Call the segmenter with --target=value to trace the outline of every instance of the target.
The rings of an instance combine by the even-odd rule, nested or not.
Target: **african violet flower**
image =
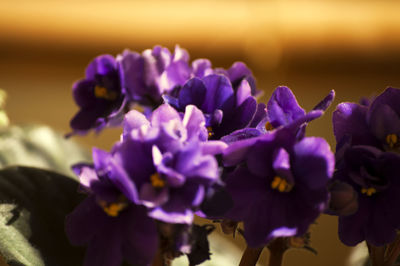
[[[219,139],[223,136],[229,134],[235,130],[243,128],[250,124],[256,111],[257,105],[256,100],[251,94],[251,89],[249,83],[243,79],[235,92],[230,81],[226,76],[222,75],[211,74],[202,78],[193,78],[186,82],[181,89],[177,98],[165,96],[164,99],[178,110],[182,112],[187,105],[194,105],[200,109],[206,115],[206,126],[209,132],[210,139]]]
[[[188,52],[176,45],[173,55],[166,47],[156,46],[152,49],[147,49],[141,54],[127,50],[117,57],[120,65],[121,79],[122,87],[126,89],[127,94],[131,100],[139,103],[156,107],[162,102],[161,95],[169,92],[177,86],[183,85],[190,77],[191,70],[188,63],[189,57]]]
[[[256,96],[261,92],[257,90],[256,85],[255,79],[253,75],[251,70],[247,67],[245,63],[241,62],[237,62],[233,63],[231,67],[227,70],[221,68],[217,68],[213,69],[210,60],[206,59],[197,59],[192,62],[192,77],[202,78],[208,75],[213,74],[221,74],[226,76],[230,80],[235,91],[240,85],[243,80],[246,80],[249,84],[251,88],[251,95]]]
[[[168,223],[183,223],[190,224],[193,219],[193,212],[200,206],[209,187],[218,181],[219,175],[217,162],[213,155],[221,152],[227,146],[223,142],[215,141],[204,142],[207,138],[204,115],[194,106],[187,106],[183,119],[175,109],[165,103],[153,112],[149,121],[140,113],[132,110],[126,117],[122,141],[113,148],[113,156],[124,168],[138,192],[139,201],[149,209],[149,217]]]
[[[349,184],[357,194],[357,201],[358,209],[353,209],[352,213],[339,213],[339,236],[342,242],[347,245],[353,246],[364,240],[376,246],[380,246],[392,242],[395,238],[400,225],[400,214],[398,208],[400,201],[400,179],[398,175],[400,168],[400,155],[390,152],[383,152],[376,148],[371,146],[354,146],[349,148],[344,152],[343,159],[343,163],[340,168],[335,172],[334,179],[341,182]],[[342,192],[341,194],[332,194],[332,201],[342,200],[334,197],[343,196]]]
[[[102,55],[97,57],[90,63],[86,69],[86,78],[76,82],[73,86],[73,95],[76,102],[80,108],[79,112],[73,117],[70,123],[73,133],[85,133],[91,129],[99,131],[108,124],[114,125],[122,122],[121,113],[124,105],[125,93],[121,88],[117,63],[113,56],[109,55]]]
[[[341,150],[344,145],[350,146],[357,145],[369,145],[385,151],[399,151],[400,143],[400,108],[398,103],[400,102],[400,90],[388,87],[383,93],[378,96],[368,105],[352,103],[342,103],[338,105],[333,115],[333,123],[334,131],[337,143],[337,151]]]
[[[308,228],[325,208],[328,197],[326,186],[334,170],[334,157],[327,142],[323,138],[307,137],[298,142],[292,130],[284,128],[272,133],[234,142],[224,151],[223,156],[224,166],[237,166],[235,170],[228,174],[225,181],[227,190],[231,193],[235,205],[224,217],[232,220],[244,222],[244,235],[249,245],[255,247],[267,244],[273,239],[278,237],[299,236],[305,234]]]
[[[306,124],[301,124],[305,122],[309,122],[321,116],[325,110],[329,107],[333,100],[335,95],[333,90],[319,103],[310,112],[306,113],[304,109],[299,105],[294,94],[288,87],[282,86],[276,88],[266,106],[261,104],[258,105],[256,114],[255,114],[249,127],[238,130],[222,138],[222,140],[228,143],[243,139],[250,138],[269,133],[275,129],[278,129],[284,127],[293,128],[300,139],[304,137]],[[298,127],[293,127],[293,125],[298,125]],[[302,123],[298,122],[303,121]]]
[[[97,149],[93,149],[94,166],[81,164],[73,167],[80,179],[81,188],[90,194],[66,219],[66,234],[73,245],[88,245],[84,265],[121,265],[124,259],[133,265],[144,266],[150,265],[158,246],[158,236],[155,222],[147,216],[146,207],[134,204],[138,201],[136,189],[125,172],[108,153]]]

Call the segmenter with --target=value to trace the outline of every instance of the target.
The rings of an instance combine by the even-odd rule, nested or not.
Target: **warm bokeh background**
[[[98,54],[105,53],[117,54],[126,48],[138,51],[160,44],[172,49],[176,43],[189,51],[192,59],[203,57],[210,58],[215,66],[229,67],[234,61],[245,61],[255,74],[259,87],[265,91],[264,100],[268,98],[274,88],[279,85],[287,85],[295,92],[301,105],[309,110],[332,89],[336,89],[337,97],[334,105],[342,101],[357,101],[361,95],[369,96],[380,92],[387,86],[400,87],[399,65],[400,61],[400,3],[396,1],[343,1],[327,0],[301,1],[297,0],[265,1],[209,1],[205,0],[169,1],[156,0],[138,1],[85,1],[71,0],[60,1],[0,0],[0,87],[8,92],[7,110],[12,123],[16,124],[37,122],[47,124],[64,133],[69,131],[69,120],[77,110],[71,95],[71,83],[82,77],[87,63]],[[285,257],[286,265],[334,266],[345,265],[350,250],[339,242],[337,236],[337,223],[335,217],[323,216],[313,228],[312,245],[319,250],[318,257],[303,251],[292,251]],[[118,130],[108,130],[97,137],[92,135],[75,139],[89,148],[94,145],[108,149],[118,137]],[[323,136],[334,146],[331,122],[332,107],[325,117],[311,124],[308,134]],[[263,253],[264,260],[269,256]]]

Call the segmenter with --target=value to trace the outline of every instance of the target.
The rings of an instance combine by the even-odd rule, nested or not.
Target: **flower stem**
[[[384,256],[385,250],[383,246],[381,247],[375,246],[367,242],[368,249],[370,258],[371,260],[372,266],[384,266]]]
[[[285,252],[288,248],[287,246],[286,239],[282,238],[278,238],[274,240],[268,245],[268,248],[270,252],[269,263],[268,265],[271,266],[282,266],[283,256]]]
[[[256,248],[247,247],[242,256],[239,266],[252,266],[256,265],[260,255],[264,247]]]
[[[152,263],[152,266],[170,266],[171,264],[171,260],[165,258],[165,256],[163,252],[159,249]]]
[[[391,266],[395,263],[397,258],[400,254],[400,235],[398,235],[393,243],[388,246],[387,251],[385,255],[385,261],[384,266]]]

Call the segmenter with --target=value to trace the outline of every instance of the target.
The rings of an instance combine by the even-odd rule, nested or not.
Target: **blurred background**
[[[361,95],[370,96],[379,93],[388,86],[400,87],[400,1],[326,0],[303,1],[299,0],[253,1],[231,0],[209,1],[205,0],[167,1],[158,0],[136,1],[80,1],[76,0],[56,1],[0,0],[0,87],[8,92],[7,109],[12,124],[35,123],[47,124],[64,134],[69,132],[69,121],[78,109],[72,99],[71,86],[74,81],[83,77],[85,67],[92,58],[102,53],[119,54],[126,48],[139,52],[158,44],[172,48],[177,44],[189,51],[192,59],[207,57],[217,66],[228,68],[234,61],[244,61],[253,71],[260,89],[264,90],[263,102],[267,100],[275,87],[286,84],[293,90],[302,106],[308,111],[332,89],[336,89],[335,105],[343,101],[358,101]],[[312,246],[318,250],[318,256],[301,250],[290,251],[285,258],[285,265],[347,265],[351,249],[341,244],[337,236],[337,222],[335,218],[323,215],[312,228]],[[99,136],[74,137],[77,141],[89,149],[93,146],[109,149],[119,136],[119,130],[106,130]],[[334,105],[325,116],[310,125],[308,135],[324,136],[334,148],[331,120]],[[240,240],[235,243],[242,249],[244,243]],[[268,252],[262,254],[263,262],[268,258]]]

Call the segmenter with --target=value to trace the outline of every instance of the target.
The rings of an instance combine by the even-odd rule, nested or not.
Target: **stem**
[[[385,250],[383,246],[382,247],[378,247],[371,244],[367,242],[368,249],[371,261],[372,262],[372,266],[384,266],[384,256]]]
[[[396,261],[396,260],[400,253],[400,238],[398,235],[396,239],[392,244],[389,245],[390,249],[388,251],[386,255],[385,260],[384,266],[392,266]]]
[[[162,249],[158,249],[157,253],[152,263],[152,266],[170,266],[171,264],[171,260],[165,258],[164,253],[160,250]]]
[[[286,239],[284,238],[278,238],[274,240],[268,245],[268,247],[270,251],[269,266],[281,266],[282,264],[284,252],[288,249]]]
[[[239,266],[252,266],[256,265],[260,255],[264,247],[256,248],[247,247],[242,256]]]

